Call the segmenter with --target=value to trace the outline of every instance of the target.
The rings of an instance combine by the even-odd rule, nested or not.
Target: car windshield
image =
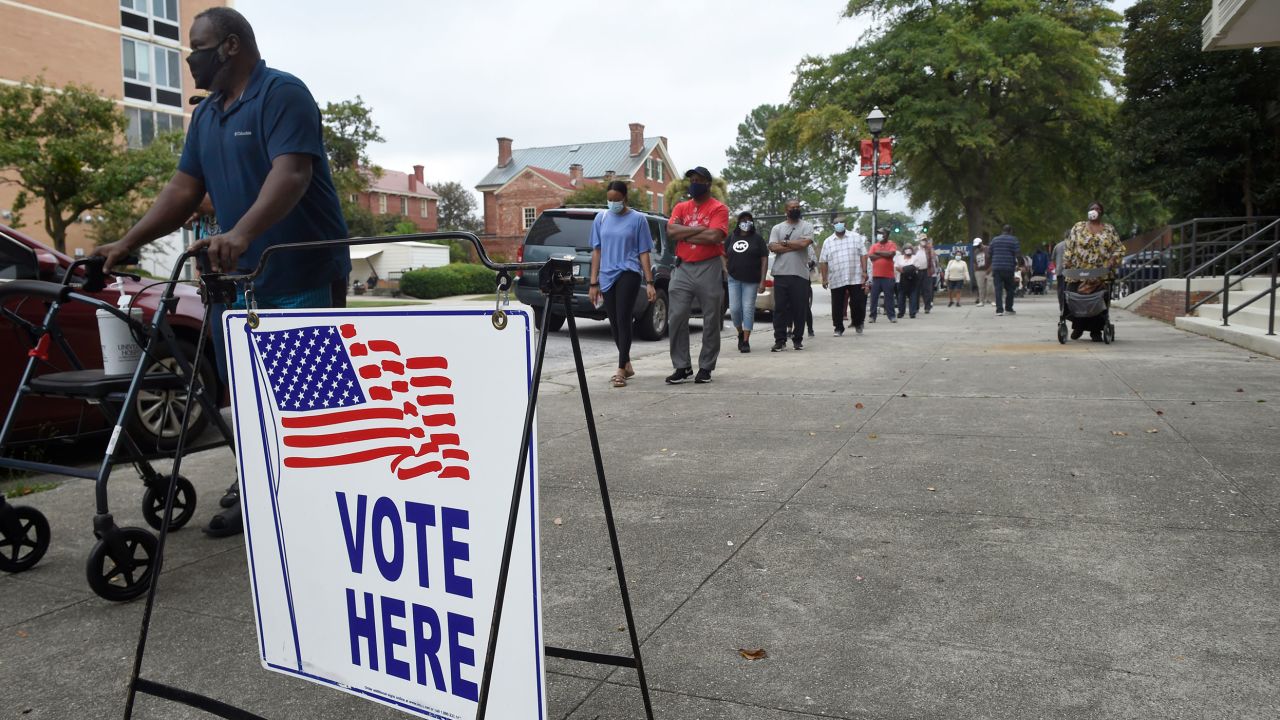
[[[574,248],[581,250],[589,250],[591,226],[597,211],[568,213],[545,213],[540,216],[529,231],[525,241],[525,245],[548,245]]]

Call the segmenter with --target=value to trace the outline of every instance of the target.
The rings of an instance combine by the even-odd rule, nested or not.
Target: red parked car
[[[79,401],[50,398],[33,399],[23,403],[14,427],[12,439],[63,436],[105,429],[106,423],[101,413]],[[6,226],[0,224],[0,283],[21,279],[35,279],[61,283],[74,259]],[[141,447],[170,449],[176,444],[181,414],[187,405],[184,391],[145,391],[139,394],[130,431]],[[25,330],[6,316],[0,317],[0,412],[7,413],[15,395],[33,341]],[[56,320],[84,368],[100,368],[103,364],[94,307],[73,302],[62,305]],[[193,356],[203,317],[203,306],[196,287],[181,285],[175,289],[179,302],[170,323],[187,358]],[[141,282],[124,279],[125,293],[136,297],[135,307],[140,307],[148,324],[165,287],[145,278]],[[4,305],[26,320],[40,325],[47,310],[46,301],[33,298],[9,298]],[[36,374],[75,369],[55,344],[50,349],[48,364]],[[196,438],[208,423],[199,403],[192,403],[191,433]],[[211,349],[202,363],[202,376],[209,387],[217,387],[216,372]],[[160,365],[177,366],[166,345],[162,344],[151,361],[158,371]],[[93,295],[114,305],[120,293],[110,286]]]

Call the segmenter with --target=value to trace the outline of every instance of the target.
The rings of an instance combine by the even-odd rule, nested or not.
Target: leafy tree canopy
[[[807,150],[790,147],[766,148],[768,126],[784,114],[784,106],[764,104],[753,109],[739,126],[736,143],[726,151],[729,163],[722,175],[729,185],[729,203],[738,211],[749,210],[756,214],[781,213],[787,200],[795,197],[808,209],[837,209],[843,207],[847,186],[848,171],[842,164],[816,157]]]
[[[688,193],[689,181],[684,177],[673,179],[668,182],[664,200],[666,207],[665,213],[669,214],[679,202],[689,199]],[[711,196],[729,205],[729,192],[727,182],[723,176],[718,176],[713,178],[711,185]],[[741,211],[730,205],[731,215]]]
[[[601,182],[589,182],[568,195],[562,203],[566,206],[580,206],[607,207],[607,183]],[[627,196],[627,203],[629,207],[644,211],[654,211],[646,191],[634,185],[630,185]]]
[[[381,168],[371,163],[368,154],[368,145],[384,142],[379,126],[373,120],[373,109],[358,96],[353,100],[327,103],[322,109],[323,137],[332,175],[349,232],[354,236],[365,237],[379,234],[380,223],[371,212],[351,200],[352,196],[368,191],[371,181],[382,175]]]
[[[801,148],[841,163],[845,172],[855,169],[857,141],[869,135],[863,118],[877,105],[890,117],[884,133],[895,138],[895,173],[884,186],[905,190],[912,208],[930,207],[936,232],[955,237],[987,235],[1007,221],[1021,228],[1024,238],[1052,237],[1081,216],[1089,199],[1101,196],[1110,185],[1108,133],[1116,104],[1108,85],[1115,82],[1120,18],[1101,0],[852,0],[846,7],[846,15],[871,13],[878,23],[858,46],[829,57],[807,58],[800,65],[787,116],[768,128],[769,148]]]
[[[110,206],[110,214],[130,210],[152,183],[169,179],[176,166],[175,137],[162,138],[145,149],[129,150],[124,142],[127,119],[114,101],[103,97],[89,87],[71,84],[59,89],[48,89],[40,78],[14,86],[0,85],[0,167],[10,171],[6,180],[20,186],[14,205],[14,226],[22,226],[21,212],[34,199],[44,204],[43,228],[57,250],[65,252],[67,228],[86,212]]]
[[[473,193],[457,181],[447,181],[428,186],[441,197],[438,206],[438,226],[440,230],[453,230],[466,231],[478,234],[483,231],[483,220],[477,213],[478,204]]]

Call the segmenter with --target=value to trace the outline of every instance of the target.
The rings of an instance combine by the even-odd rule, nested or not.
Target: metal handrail
[[[1250,227],[1260,223],[1280,218],[1280,216],[1255,216],[1251,217],[1215,217],[1195,218],[1168,226],[1160,233],[1148,241],[1129,256],[1140,257],[1146,253],[1168,253],[1166,269],[1176,262],[1178,270],[1169,275],[1161,274],[1161,279],[1184,277],[1183,267],[1190,262],[1194,262],[1197,256],[1206,253],[1215,253],[1207,265],[1219,261],[1233,249],[1218,251],[1228,243],[1223,238],[1238,233],[1246,236]],[[1122,284],[1130,282],[1151,269],[1146,266],[1136,265],[1127,271],[1118,274],[1115,282]],[[1201,230],[1202,225],[1231,223],[1228,227]],[[1189,227],[1192,233],[1188,242],[1185,232]]]
[[[1186,277],[1185,310],[1186,315],[1217,298],[1222,297],[1222,326],[1229,326],[1229,317],[1265,296],[1271,296],[1267,335],[1274,335],[1277,282],[1277,271],[1280,266],[1280,218],[1272,221],[1232,247],[1199,266]],[[1195,273],[1221,260],[1236,250],[1269,232],[1276,236],[1276,241],[1223,272],[1223,288],[1193,303],[1191,299],[1191,279]],[[1271,286],[1233,308],[1229,305],[1230,289],[1255,275],[1266,267],[1268,260],[1271,268]],[[1232,278],[1233,274],[1238,273],[1252,265],[1251,269]]]

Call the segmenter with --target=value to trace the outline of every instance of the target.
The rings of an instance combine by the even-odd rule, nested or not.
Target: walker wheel
[[[187,524],[193,516],[196,508],[196,492],[192,483],[179,474],[176,478],[176,485],[173,509],[173,513],[170,519],[169,531],[178,530]],[[173,476],[164,476],[154,481],[146,488],[142,502],[142,513],[148,525],[157,530],[161,530],[169,478]]]
[[[1060,323],[1057,328],[1057,338],[1060,344],[1066,344],[1068,337],[1068,331],[1066,325]]]
[[[12,506],[8,509],[0,508],[0,570],[11,573],[23,572],[34,566],[46,552],[50,543],[50,527],[44,515],[37,509],[25,506]]]
[[[1114,342],[1115,336],[1115,332],[1114,325],[1109,324],[1104,328],[1103,335],[1104,344],[1110,344]]]
[[[112,529],[113,537],[105,538],[97,542],[90,553],[86,568],[86,573],[89,586],[98,595],[107,600],[119,602],[134,599],[146,591],[152,579],[157,545],[156,537],[144,529],[133,527]],[[111,540],[118,543],[121,551],[118,557],[113,554]]]

